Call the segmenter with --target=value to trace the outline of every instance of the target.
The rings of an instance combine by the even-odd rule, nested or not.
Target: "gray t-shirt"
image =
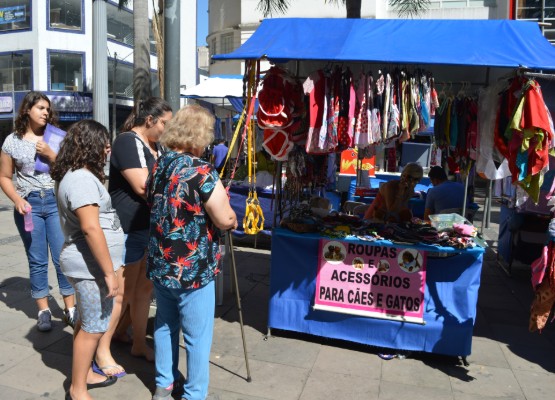
[[[16,193],[24,199],[33,191],[54,189],[54,182],[48,173],[43,173],[35,170],[36,143],[20,138],[12,132],[5,140],[2,146],[2,151],[10,156],[14,160],[16,175]]]
[[[115,271],[121,267],[124,237],[119,219],[111,203],[110,195],[102,183],[89,171],[85,169],[81,169],[74,171],[68,171],[58,186],[57,195],[58,210],[65,239],[65,243],[60,256],[60,265],[63,272],[68,277],[84,279],[102,278],[103,274],[92,253],[81,230],[79,220],[75,212],[78,208],[89,205],[97,205],[99,209],[99,221],[105,236]]]

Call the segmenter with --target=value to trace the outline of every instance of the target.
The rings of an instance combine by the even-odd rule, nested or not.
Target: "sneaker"
[[[152,398],[152,400],[171,400],[172,398],[172,393],[174,385],[173,384],[168,387],[169,388],[165,388],[159,387],[157,386],[154,394]]]
[[[75,317],[75,307],[70,307],[72,308],[63,311],[63,318],[62,318],[64,322],[65,323],[72,328],[75,328],[75,322],[76,324]]]
[[[37,329],[42,332],[50,331],[52,327],[51,322],[52,315],[50,310],[48,309],[44,309],[46,310],[41,310],[38,314]]]

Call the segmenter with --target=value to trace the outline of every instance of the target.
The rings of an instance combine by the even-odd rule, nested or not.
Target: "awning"
[[[239,75],[231,75],[229,76],[225,76],[211,77],[201,82],[196,86],[186,89],[181,95],[182,97],[189,98],[218,98],[235,97],[242,98],[243,92],[243,77]]]
[[[555,48],[542,36],[538,23],[530,21],[502,20],[405,20],[322,18],[278,18],[263,20],[260,26],[246,42],[235,52],[213,56],[216,60],[239,59],[259,59],[265,57],[274,62],[283,62],[291,60],[314,60],[379,62],[411,64],[465,65],[555,70]]]

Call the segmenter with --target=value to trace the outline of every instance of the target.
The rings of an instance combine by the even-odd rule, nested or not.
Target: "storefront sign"
[[[72,95],[48,95],[51,101],[54,109],[58,112],[70,112],[89,113],[93,111],[93,102],[92,97],[79,94],[74,94]]]
[[[25,21],[26,15],[25,5],[17,5],[19,6],[6,7],[0,8],[0,24],[4,24]]]
[[[13,100],[11,96],[0,96],[0,113],[9,113],[13,111]]]
[[[371,245],[342,241],[321,239],[319,249],[319,265],[316,282],[315,309],[377,318],[419,323],[423,323],[423,304],[426,273],[427,252],[411,248]]]
[[[343,175],[348,175],[357,176],[357,170],[358,152],[354,149],[348,149],[341,152],[340,169],[339,173]],[[375,156],[370,157],[362,159],[360,164],[359,169],[363,171],[368,171],[368,176],[375,176]]]

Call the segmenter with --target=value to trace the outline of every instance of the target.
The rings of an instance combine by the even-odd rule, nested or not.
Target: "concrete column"
[[[93,0],[93,7],[93,80],[93,118],[100,123],[109,129],[109,108],[108,85],[107,43],[107,21],[106,0]]]
[[[165,100],[168,101],[175,113],[180,107],[180,0],[165,0],[164,5],[164,90]]]

